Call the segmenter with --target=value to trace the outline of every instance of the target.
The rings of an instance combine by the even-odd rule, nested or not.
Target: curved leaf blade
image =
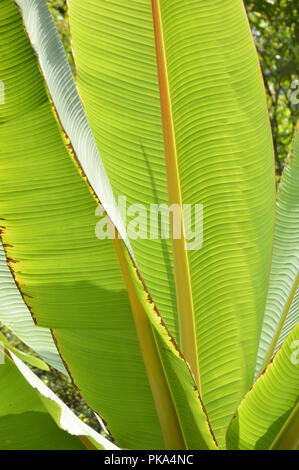
[[[272,448],[296,449],[299,442],[298,424],[299,420],[298,396],[299,384],[299,363],[298,356],[299,334],[299,323],[289,335],[281,348],[242,401],[228,430],[227,441],[229,449],[264,450]],[[297,343],[297,351],[293,346]]]
[[[118,448],[80,420],[9,348],[9,352],[5,357],[5,363],[0,366],[0,382],[6,386],[1,386],[0,415],[0,449],[27,450],[81,450],[85,448],[80,439],[81,437],[98,449],[114,450]]]
[[[298,322],[299,320],[299,289],[298,287],[294,296],[293,301],[285,321],[281,330],[280,336],[276,345],[275,351],[274,354],[279,350],[288,335]]]
[[[272,262],[268,295],[257,360],[256,376],[270,360],[275,350],[281,345],[288,334],[299,320],[299,302],[298,298],[299,270],[299,233],[298,229],[299,223],[299,136],[298,127],[292,143],[289,155],[287,159],[278,193]]]

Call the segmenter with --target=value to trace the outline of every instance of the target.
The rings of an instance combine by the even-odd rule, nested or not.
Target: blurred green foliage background
[[[244,0],[259,56],[267,95],[273,138],[277,170],[277,174],[281,173],[284,161],[286,157],[299,113],[299,22],[298,18],[299,8],[299,0]]]
[[[245,5],[259,56],[267,97],[274,144],[276,164],[277,180],[279,180],[292,137],[295,124],[299,114],[299,24],[298,20],[299,6],[298,0],[244,0]],[[46,384],[82,419],[97,430],[102,430],[96,418],[69,379],[53,369],[49,373],[35,369],[35,371]],[[75,75],[75,69],[71,48],[70,33],[67,15],[66,0],[47,0],[65,49],[71,68]],[[7,328],[2,327],[0,329],[11,343],[25,352],[29,352],[28,348],[12,335]]]

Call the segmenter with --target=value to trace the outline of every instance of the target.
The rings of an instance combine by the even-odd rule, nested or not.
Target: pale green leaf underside
[[[289,310],[288,314],[281,330],[281,332],[278,340],[276,346],[274,354],[275,354],[282,345],[288,335],[298,322],[299,320],[299,287],[298,287],[294,296],[293,301]]]
[[[224,446],[225,429],[237,404],[252,382],[259,338],[263,318],[271,254],[274,217],[274,159],[264,91],[260,72],[242,1],[160,0],[173,117],[182,197],[185,204],[203,204],[203,249],[188,252],[195,313],[201,387],[203,398],[217,437]],[[116,196],[126,195],[128,204],[167,203],[167,185],[151,1],[87,0],[83,2],[68,0],[73,48],[77,70],[77,84],[104,164]],[[168,327],[178,342],[179,336],[171,244],[168,240],[138,240],[130,240],[138,267]]]
[[[39,54],[39,63],[47,82],[47,86],[55,107],[59,109],[59,119],[62,126],[69,138],[82,168],[94,192],[109,215],[130,250],[130,245],[120,215],[116,206],[114,196],[85,113],[83,106],[78,94],[66,56],[47,5],[46,0],[16,0],[15,2],[21,10],[27,33],[30,37],[31,44],[36,51],[43,50],[43,54]],[[49,42],[44,39],[50,37]]]
[[[71,436],[58,428],[56,424],[43,405],[41,401],[35,392],[26,381],[10,359],[6,357],[6,363],[0,367],[0,381],[1,385],[0,392],[0,450],[59,450],[84,449],[83,444],[75,437]],[[5,387],[1,386],[5,382]]]
[[[298,425],[296,434],[288,436],[288,420],[292,412],[297,412],[297,417],[295,423],[299,421],[298,399],[299,381],[299,363],[298,356],[299,334],[299,323],[292,331],[287,338],[285,342],[265,371],[260,376],[255,383],[252,388],[244,398],[239,407],[237,413],[230,426],[227,437],[229,449],[258,449],[267,450],[274,444],[282,428],[285,426],[285,435],[280,437],[280,439],[284,438],[286,442],[293,442],[293,449],[297,448],[299,441]],[[297,347],[293,347],[295,342],[297,342]]]
[[[36,326],[31,316],[30,312],[21,295],[15,283],[11,273],[6,263],[6,259],[1,239],[0,241],[0,322],[10,329],[16,335],[27,345],[36,352],[49,364],[61,372],[67,374],[63,364],[58,353],[50,331],[48,329]]]
[[[256,371],[256,377],[263,366],[270,346],[272,346],[272,353],[281,345],[288,334],[299,320],[299,291],[295,292],[299,279],[299,161],[299,132],[297,131],[294,137],[284,171],[278,193],[272,262],[269,289],[263,326],[259,348]],[[278,345],[272,344],[275,335]]]

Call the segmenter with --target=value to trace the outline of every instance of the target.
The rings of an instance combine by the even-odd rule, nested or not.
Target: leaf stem
[[[116,250],[120,263],[124,277],[127,289],[142,355],[158,416],[165,444],[166,449],[171,450],[181,450],[186,449],[186,447],[176,410],[165,374],[151,325],[146,313],[136,293],[130,274],[126,258],[123,251],[124,250],[122,242],[117,235],[114,241]]]

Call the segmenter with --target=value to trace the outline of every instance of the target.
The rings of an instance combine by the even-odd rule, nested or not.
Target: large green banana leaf
[[[278,198],[276,208],[276,217],[274,241],[270,282],[263,327],[260,341],[256,372],[258,374],[262,368],[271,358],[274,352],[282,343],[299,319],[299,291],[298,287],[299,281],[299,200],[299,123],[297,128],[286,163],[278,193]]]
[[[201,250],[184,251],[184,243],[171,243],[166,240],[132,240],[132,246],[139,270],[168,327],[191,365],[219,442],[224,445],[225,429],[238,402],[252,381],[260,331],[262,324],[271,254],[274,208],[273,152],[261,76],[242,2],[180,2],[152,1],[116,2],[71,0],[69,4],[79,90],[115,194],[127,196],[127,202],[158,203],[174,202],[204,205],[204,244]],[[15,246],[6,248],[11,267],[29,306],[40,325],[53,328],[57,342],[77,384],[84,388],[89,401],[101,408],[122,445],[139,447],[146,440],[149,447],[161,445],[156,414],[142,363],[133,321],[127,334],[114,341],[123,319],[127,329],[131,313],[116,256],[111,252],[111,244],[102,241],[99,250],[90,236],[91,218],[87,216],[87,199],[79,194],[86,186],[72,182],[69,167],[54,144],[57,139],[46,117],[46,99],[40,83],[32,97],[33,79],[27,64],[27,76],[22,69],[22,85],[30,80],[26,95],[18,106],[19,94],[14,88],[6,117],[23,108],[31,112],[27,123],[22,122],[23,138],[29,127],[35,130],[35,139],[29,142],[29,154],[45,155],[37,160],[26,160],[25,173],[8,166],[3,190],[5,203],[1,209],[6,216],[4,241]],[[19,0],[23,18],[59,116],[89,182],[123,237],[123,229],[109,190],[91,140],[85,140],[87,121],[73,118],[82,115],[67,68],[44,1]],[[175,370],[172,363],[182,366],[185,386],[191,389],[185,365],[173,349],[169,354],[172,361],[162,360],[168,385]],[[7,152],[17,151],[15,122],[5,125]],[[87,374],[87,364],[96,358],[101,366],[91,381]],[[118,376],[125,392],[111,389],[112,376]],[[148,399],[138,389],[132,398],[132,384],[144,383]],[[159,324],[157,342],[160,351],[166,339]],[[18,208],[16,188],[28,190]],[[125,432],[125,426],[130,419],[135,436]],[[104,389],[97,395],[95,388],[100,378]],[[110,359],[115,368],[107,360],[107,346],[111,347],[114,338]],[[104,343],[104,328],[113,332]],[[46,146],[37,148],[37,134]],[[133,402],[137,424],[131,422]],[[198,401],[196,412],[205,419]],[[99,370],[110,370],[107,378]],[[38,203],[33,205],[32,188]],[[181,279],[183,288],[174,289]],[[46,126],[48,130],[47,139],[42,131]],[[19,165],[26,158],[23,150]],[[125,396],[127,406],[118,399]],[[45,111],[43,122],[41,101]],[[108,259],[112,266],[108,274]]]
[[[299,444],[299,399],[298,395],[299,385],[299,324],[290,333],[282,347],[242,401],[228,430],[228,449],[235,449],[262,450],[269,449],[279,449],[283,450],[296,449]]]
[[[201,249],[189,250],[187,256],[183,246],[173,249],[169,240],[132,239],[131,243],[139,270],[168,327],[191,365],[198,382],[217,440],[224,445],[225,429],[237,404],[253,380],[259,338],[263,320],[271,257],[274,217],[274,163],[271,136],[261,75],[242,0],[233,0],[208,2],[204,0],[137,0],[129,2],[122,0],[69,0],[70,27],[77,72],[77,86],[116,197],[126,195],[127,204],[174,203],[203,204],[203,245]]]
[[[1,239],[0,241],[0,321],[6,326],[11,329],[14,334],[26,344],[40,355],[46,362],[66,375],[66,371],[61,360],[50,332],[48,329],[39,327],[35,325],[28,308],[24,301],[15,283],[11,273],[6,263],[6,259]]]
[[[158,418],[139,345],[125,282],[112,240],[98,240],[95,236],[95,211],[98,206],[69,151],[69,138],[64,139],[59,125],[52,111],[36,58],[25,35],[19,13],[10,0],[0,2],[3,40],[1,46],[5,60],[1,60],[1,72],[6,84],[6,99],[2,112],[0,169],[1,169],[0,206],[3,229],[1,236],[4,243],[9,266],[34,318],[40,326],[51,328],[62,356],[74,381],[91,407],[107,422],[110,431],[118,444],[128,448],[163,448],[164,444]],[[137,313],[146,315],[144,323],[150,321],[147,327],[161,371],[160,376],[172,420],[179,423],[175,426],[168,426],[170,434],[177,432],[181,440],[171,444],[188,448],[217,448],[209,424],[189,369],[151,302],[126,250],[123,255],[127,274],[126,282],[135,298]],[[71,121],[80,105],[77,95],[59,102],[60,93],[68,94],[71,76],[63,58],[62,70],[48,51],[54,49],[58,55],[63,57],[60,43],[45,2],[20,1],[28,33],[43,65],[49,66],[48,77],[61,77],[60,90],[54,102],[61,120],[66,112],[70,124],[64,126],[76,143],[85,142],[87,147],[78,145],[76,156],[86,174],[92,172],[102,191],[106,189],[108,179],[102,179],[102,166],[95,167],[91,158],[93,146],[85,139],[87,122],[84,114],[82,119],[72,125]],[[160,413],[165,414],[161,395]]]
[[[0,394],[0,450],[59,450],[69,450],[91,448],[113,450],[117,447],[85,424],[12,352],[9,348],[5,354],[5,361],[0,368],[0,379],[1,383]]]

